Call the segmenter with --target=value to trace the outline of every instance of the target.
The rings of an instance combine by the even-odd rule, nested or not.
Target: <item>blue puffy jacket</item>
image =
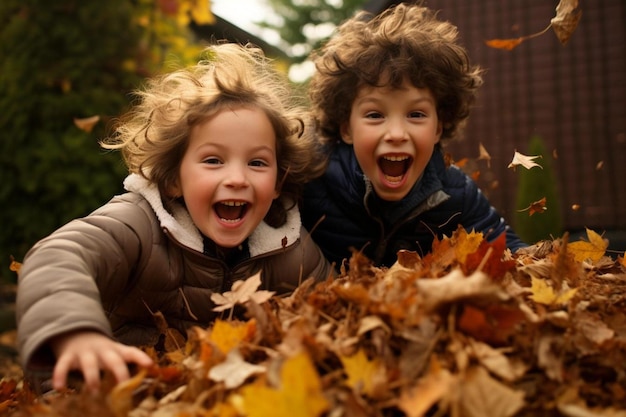
[[[446,167],[441,150],[435,151],[422,177],[406,197],[396,202],[382,201],[375,193],[359,166],[351,146],[339,142],[334,148],[324,175],[306,185],[301,210],[303,223],[329,260],[338,266],[352,255],[351,248],[361,251],[377,265],[390,266],[396,261],[398,250],[403,249],[415,251],[422,255],[430,251],[434,237],[451,236],[459,224],[469,231],[482,232],[488,241],[492,241],[505,231],[507,246],[513,251],[526,246],[490,204],[472,179],[455,166]]]

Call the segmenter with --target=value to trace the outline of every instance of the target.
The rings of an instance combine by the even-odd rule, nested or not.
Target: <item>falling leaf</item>
[[[561,293],[557,294],[551,286],[549,286],[546,280],[533,277],[531,277],[531,288],[532,294],[531,299],[536,302],[545,305],[562,305],[567,304],[577,292],[576,288],[563,291]]]
[[[546,199],[544,196],[543,198],[530,204],[527,208],[518,210],[518,212],[530,211],[529,212],[529,216],[531,216],[536,213],[542,213],[547,210],[546,203]]]
[[[258,304],[260,304],[268,300],[276,292],[266,291],[256,291],[261,284],[261,272],[259,272],[245,280],[240,280],[233,283],[231,290],[223,293],[213,293],[211,296],[211,300],[218,306],[213,309],[213,311],[220,312],[232,308],[237,304],[243,304],[251,300],[252,300]]]
[[[268,387],[260,378],[256,383],[244,386],[241,390],[242,406],[246,416],[253,417],[318,417],[329,408],[330,404],[323,394],[320,378],[308,354],[302,352],[287,359],[282,365],[280,372],[280,386],[276,388]]]
[[[562,44],[566,44],[576,28],[582,15],[582,11],[578,9],[578,0],[560,0],[560,1],[556,8],[556,16],[551,19],[551,25],[557,37]]]
[[[578,211],[580,209],[580,205],[578,204],[573,204],[571,207],[572,210],[574,211]]]
[[[384,371],[379,360],[375,358],[370,360],[361,348],[353,356],[347,356],[339,355],[345,371],[348,377],[347,384],[352,388],[358,392],[362,392],[368,395],[372,395],[376,383],[379,378],[381,371]]]
[[[84,131],[88,133],[90,133],[93,129],[95,125],[99,122],[100,118],[101,117],[97,115],[92,117],[84,118],[74,118],[74,122],[75,126]]]
[[[595,262],[599,260],[605,254],[608,244],[599,234],[592,230],[586,229],[588,241],[582,241],[573,242],[568,244],[568,250],[574,254],[575,261],[582,262],[589,259]]]
[[[19,274],[22,264],[14,259],[14,258],[11,254],[10,259],[10,264],[9,268],[10,270]]]
[[[226,361],[212,367],[209,371],[208,375],[209,379],[218,382],[224,382],[226,388],[229,389],[238,388],[244,383],[246,379],[253,375],[265,372],[266,368],[262,366],[249,363],[245,361],[238,349],[232,349],[227,356]]]
[[[489,47],[497,49],[512,50],[519,45],[525,40],[524,36],[519,38],[509,39],[496,39],[488,40],[485,42]]]
[[[490,168],[491,161],[491,157],[482,143],[479,143],[479,157],[476,159],[481,160],[486,160],[487,162],[488,167]]]
[[[604,161],[599,161],[596,165],[595,169],[598,171],[602,169],[604,164]]]
[[[541,155],[535,156],[528,156],[515,151],[514,156],[511,163],[509,164],[507,168],[511,168],[515,169],[516,166],[520,165],[526,168],[526,169],[530,169],[534,167],[538,167],[543,168],[539,164],[535,163],[534,160],[541,157]]]

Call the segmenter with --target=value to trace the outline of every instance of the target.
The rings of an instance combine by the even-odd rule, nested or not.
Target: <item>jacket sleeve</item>
[[[506,243],[508,248],[513,252],[520,248],[528,245],[521,240],[503,218],[489,202],[473,180],[466,175],[464,190],[465,195],[464,202],[463,218],[462,223],[466,230],[475,230],[483,233],[484,237],[490,242],[494,240],[503,233],[506,233]]]
[[[111,329],[105,313],[105,306],[111,306],[124,290],[140,255],[142,245],[138,228],[151,227],[145,212],[137,203],[120,199],[115,199],[85,218],[73,220],[36,244],[26,255],[19,275],[16,308],[20,361],[25,369],[30,366],[50,366],[52,357],[45,343],[51,338],[66,332],[81,329],[90,329],[111,336]]]

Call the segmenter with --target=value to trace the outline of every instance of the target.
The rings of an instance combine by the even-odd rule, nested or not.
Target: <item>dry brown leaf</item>
[[[482,143],[479,143],[479,155],[478,160],[486,160],[487,162],[488,167],[490,168],[491,161],[491,157]]]
[[[530,169],[534,167],[538,167],[542,169],[542,167],[533,160],[543,157],[541,155],[533,156],[528,156],[515,151],[514,156],[511,162],[507,168],[511,168],[516,169],[514,168],[520,165],[526,168],[526,169]]]
[[[556,8],[556,16],[551,19],[551,25],[558,39],[563,45],[567,43],[571,37],[579,22],[583,12],[578,7],[578,0],[560,0],[560,1]]]
[[[424,377],[420,379],[415,387],[403,389],[398,402],[398,407],[409,417],[424,417],[431,407],[453,392],[457,390],[457,378],[446,369],[441,369],[438,365],[435,369],[431,369]]]
[[[252,364],[245,361],[239,350],[234,349],[229,352],[225,361],[224,362],[214,366],[209,371],[208,376],[212,381],[219,382],[223,382],[227,389],[237,388],[243,384],[250,376],[257,374],[266,372],[266,368],[263,366]]]
[[[542,213],[547,210],[546,203],[546,198],[544,197],[539,200],[532,203],[527,207],[516,211],[521,212],[527,211],[529,212],[529,216],[531,216],[536,213]]]
[[[510,388],[491,377],[485,369],[481,367],[472,367],[467,371],[462,380],[461,385],[461,393],[460,406],[462,411],[462,415],[468,417],[482,417],[486,416],[495,417],[510,417],[515,415],[524,405],[524,392],[514,390]]]
[[[276,292],[266,291],[257,291],[257,290],[261,284],[261,271],[245,280],[236,281],[232,286],[231,291],[227,291],[223,293],[213,293],[211,296],[211,300],[217,305],[212,311],[219,312],[232,308],[237,304],[244,304],[250,300],[252,300],[258,304],[260,304],[268,300]]]
[[[90,133],[98,122],[99,122],[100,118],[100,116],[96,115],[97,116],[93,116],[86,118],[74,118],[74,122],[75,126],[84,131],[88,133]]]

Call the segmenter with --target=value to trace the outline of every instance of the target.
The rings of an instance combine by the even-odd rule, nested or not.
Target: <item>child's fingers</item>
[[[67,355],[63,355],[59,357],[53,371],[53,376],[52,381],[53,389],[58,391],[66,388],[67,376],[74,360],[73,356]]]
[[[100,368],[98,359],[94,353],[90,351],[82,353],[79,357],[80,369],[82,372],[85,384],[91,392],[95,392],[99,389],[100,385]]]
[[[153,361],[146,353],[139,349],[131,346],[123,346],[124,350],[123,355],[125,361],[130,363],[131,362],[135,363],[142,367],[149,367],[153,365]]]

